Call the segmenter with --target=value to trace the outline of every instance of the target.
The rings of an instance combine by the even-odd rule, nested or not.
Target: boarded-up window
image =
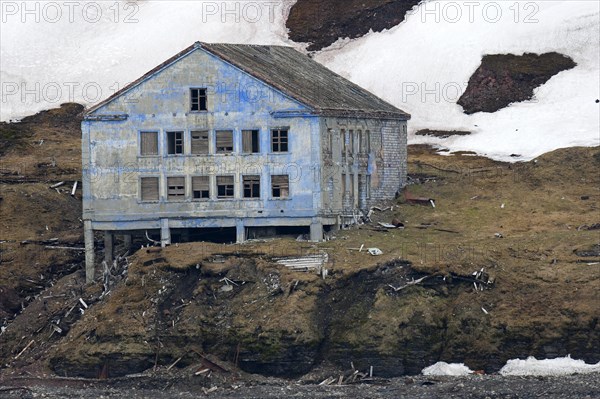
[[[142,177],[140,187],[141,185],[141,201],[159,201],[159,177]]]
[[[185,177],[167,177],[168,194],[168,200],[180,200],[185,198]]]
[[[191,153],[196,155],[207,154],[209,153],[209,131],[191,131]]]
[[[233,152],[233,131],[227,130],[216,131],[216,153],[229,153]]]
[[[234,198],[234,176],[217,176],[216,181],[217,179],[217,198]]]
[[[167,132],[167,149],[168,154],[173,155],[180,155],[184,153],[184,132],[180,131],[174,131],[172,132]]]
[[[256,175],[251,176],[243,176],[244,198],[260,198],[260,176]]]
[[[191,91],[191,111],[207,111],[207,88],[192,88]]]
[[[275,198],[289,198],[289,175],[271,175],[272,197]]]
[[[140,132],[140,155],[145,156],[149,156],[158,155],[158,132]]]
[[[210,181],[209,176],[192,176],[192,196],[194,200],[209,199],[210,197]]]
[[[288,129],[272,129],[271,134],[272,152],[288,152]]]
[[[242,149],[243,153],[260,153],[259,134],[259,130],[242,130]]]

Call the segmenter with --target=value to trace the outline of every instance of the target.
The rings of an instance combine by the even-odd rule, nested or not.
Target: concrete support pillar
[[[126,251],[129,251],[132,247],[132,235],[130,234],[125,234],[127,235],[123,235],[123,243]]]
[[[114,249],[114,235],[112,232],[106,231],[104,233],[104,238],[105,256],[104,258],[106,262],[110,265],[111,265],[113,261]]]
[[[92,222],[89,220],[84,220],[84,231],[85,251],[86,279],[86,283],[89,284],[93,283],[94,277],[94,261],[95,263],[94,254],[94,234],[92,228]]]
[[[242,243],[246,240],[245,233],[245,227],[243,221],[244,220],[239,219],[237,220],[236,221],[236,242],[238,243]]]
[[[310,227],[310,240],[315,242],[319,242],[323,241],[323,227],[322,222],[318,219],[313,219],[311,224]]]
[[[171,236],[170,229],[168,223],[168,219],[161,219],[161,246],[164,247],[171,244]]]

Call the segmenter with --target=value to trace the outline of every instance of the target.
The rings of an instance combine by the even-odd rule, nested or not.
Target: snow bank
[[[415,9],[405,22],[387,31],[368,34],[356,40],[341,40],[318,54],[316,60],[413,115],[409,125],[411,133],[426,128],[437,130],[467,130],[474,134],[443,139],[409,135],[409,142],[436,144],[454,151],[473,151],[495,159],[508,161],[529,160],[549,151],[563,147],[600,145],[600,130],[599,105],[595,102],[600,96],[600,45],[598,41],[600,21],[600,2],[583,1],[501,2],[461,2],[427,1]],[[528,52],[542,53],[554,51],[570,56],[578,65],[574,69],[559,73],[538,89],[532,101],[514,104],[494,113],[464,114],[456,102],[463,92],[470,77],[480,64],[483,55],[512,53],[518,55]],[[522,157],[509,157],[519,153]]]
[[[0,69],[1,93],[0,120],[16,119],[46,109],[56,107],[62,102],[73,101],[89,105],[99,102],[175,54],[197,41],[289,45],[285,23],[289,9],[295,0],[236,2],[167,0],[142,0],[135,2],[129,0],[57,2],[44,0],[32,2],[1,2],[2,32],[0,43]]]
[[[438,362],[433,365],[426,368],[422,370],[422,375],[435,376],[460,376],[469,375],[473,373],[468,367],[461,363],[461,364],[454,363],[450,364],[445,362]]]
[[[405,22],[387,31],[368,34],[356,40],[341,40],[314,56],[316,60],[413,115],[409,142],[436,144],[454,150],[473,151],[497,159],[510,161],[527,160],[560,147],[600,145],[599,105],[594,102],[600,97],[599,1],[471,2],[428,1],[414,9]],[[195,41],[293,45],[301,49],[303,45],[288,41],[285,20],[295,0],[232,2],[165,0],[142,0],[86,1],[71,2],[38,1],[32,2],[2,2],[2,38],[0,42],[1,120],[16,119],[67,101],[75,101],[90,105],[103,99]],[[571,57],[578,65],[573,69],[559,73],[538,90],[533,101],[514,104],[493,114],[479,113],[467,117],[456,103],[485,53],[559,52]],[[424,128],[443,130],[468,130],[474,134],[443,139],[413,135],[415,131]]]
[[[506,376],[524,376],[528,375],[539,376],[553,376],[575,374],[580,374],[600,372],[600,362],[596,364],[587,364],[583,361],[573,359],[569,356],[561,358],[538,360],[534,357],[530,357],[525,360],[516,359],[508,361],[506,365],[500,370],[500,374]]]

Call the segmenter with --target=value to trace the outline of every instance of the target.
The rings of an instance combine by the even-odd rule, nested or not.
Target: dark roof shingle
[[[204,49],[272,86],[313,109],[318,113],[324,115],[352,117],[369,117],[403,119],[409,119],[410,115],[388,103],[371,93],[337,74],[305,55],[290,47],[280,46],[247,45],[235,44],[214,44],[200,43]]]

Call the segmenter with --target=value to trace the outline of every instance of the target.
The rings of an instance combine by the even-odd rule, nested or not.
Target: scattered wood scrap
[[[404,191],[405,201],[410,204],[426,205],[427,206],[431,205],[434,209],[436,207],[435,203],[435,199],[427,197],[419,197],[415,196],[412,194],[407,190]]]

